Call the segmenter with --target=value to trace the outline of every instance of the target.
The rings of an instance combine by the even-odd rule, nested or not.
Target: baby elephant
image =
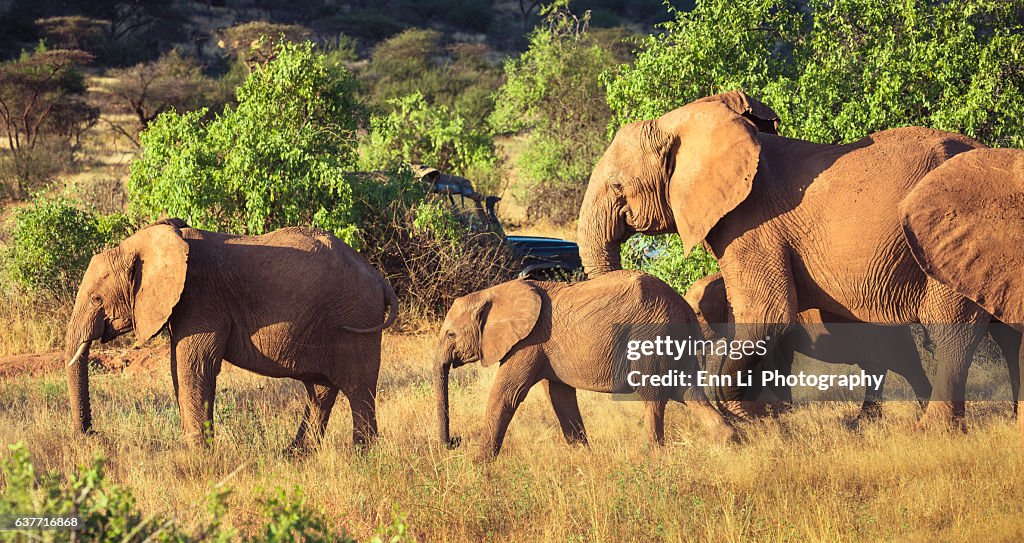
[[[576,389],[608,393],[629,392],[617,371],[623,367],[626,352],[616,348],[616,324],[645,325],[668,323],[699,331],[693,311],[672,288],[655,277],[636,271],[615,271],[578,284],[515,280],[462,297],[454,301],[442,326],[435,356],[437,405],[440,439],[446,445],[456,443],[449,437],[448,378],[449,369],[480,360],[484,367],[501,364],[486,407],[484,430],[485,440],[480,455],[485,459],[497,455],[514,412],[535,383],[543,381],[564,436],[568,443],[586,443],[586,433],[576,399]],[[691,405],[713,440],[724,442],[733,439],[733,430],[710,404],[699,386],[635,390],[647,407],[647,431],[652,442],[663,443],[664,411],[668,398]],[[697,367],[696,356],[683,356],[670,368],[659,367],[659,375],[673,369],[693,374]]]

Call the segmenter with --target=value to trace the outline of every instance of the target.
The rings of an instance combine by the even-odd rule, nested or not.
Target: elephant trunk
[[[66,369],[66,374],[73,421],[73,428],[78,432],[86,433],[91,430],[92,423],[89,393],[89,384],[88,365],[90,341],[68,344],[69,359]]]
[[[102,337],[104,329],[104,315],[101,309],[91,307],[85,297],[80,296],[76,303],[66,331],[65,344],[66,376],[74,430],[84,433],[91,431],[92,423],[89,389],[88,365],[90,348],[93,341]]]
[[[442,444],[447,447],[451,447],[453,444],[450,434],[449,403],[449,373],[451,366],[451,362],[439,357],[435,363],[435,381],[436,407],[439,437]]]
[[[615,270],[621,269],[621,244],[631,233],[621,209],[599,184],[592,179],[581,205],[577,236],[582,264],[587,275],[593,277]]]
[[[621,269],[621,244],[617,242],[602,243],[604,244],[593,245],[581,243],[580,248],[581,261],[587,276],[592,278],[612,271]]]

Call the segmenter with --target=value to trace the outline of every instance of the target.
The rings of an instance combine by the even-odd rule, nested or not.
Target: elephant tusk
[[[67,366],[69,367],[73,365],[77,361],[78,361],[83,354],[85,350],[88,346],[88,342],[82,342],[76,352],[71,358],[68,362]]]

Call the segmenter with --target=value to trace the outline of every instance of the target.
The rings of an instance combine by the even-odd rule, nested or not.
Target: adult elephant
[[[961,135],[914,127],[882,131],[847,145],[824,145],[776,135],[779,120],[772,110],[741,92],[730,92],[698,100],[655,119],[622,126],[593,171],[580,212],[577,239],[585,269],[591,276],[620,268],[620,244],[634,232],[654,234],[677,232],[687,251],[702,242],[719,261],[736,324],[734,339],[751,341],[781,335],[802,310],[816,309],[854,321],[878,323],[985,323],[991,317],[980,305],[924,272],[912,255],[901,226],[898,204],[926,173],[958,154],[982,145]],[[962,416],[967,363],[984,334],[983,327],[942,327],[934,336],[940,368],[922,424],[948,423]],[[725,385],[716,390],[724,408],[746,419],[762,410],[751,389]],[[722,371],[733,374],[756,367],[757,358],[743,357],[725,362]]]
[[[139,342],[149,340],[167,324],[171,343],[171,373],[185,439],[193,444],[205,444],[212,435],[215,382],[223,360],[266,376],[296,378],[304,383],[310,400],[291,449],[300,452],[318,445],[339,390],[348,397],[353,417],[353,442],[364,445],[376,435],[375,395],[380,361],[381,331],[395,321],[398,301],[389,283],[359,254],[331,234],[304,228],[287,228],[261,236],[238,236],[189,228],[182,220],[168,219],[142,229],[116,246],[93,257],[82,281],[66,332],[67,378],[75,429],[87,433],[93,425],[89,399],[88,354],[92,341],[106,342],[133,329]]]
[[[904,230],[914,256],[928,274],[980,306],[1018,332],[1015,344],[1020,345],[1020,331],[1024,326],[1024,149],[978,149],[954,157],[924,177],[901,204],[900,213]],[[1019,358],[1012,357],[1003,348],[1011,370],[1011,380],[1019,426],[1024,432],[1024,420],[1019,387],[1021,380]],[[1024,355],[1024,345],[1019,352]]]

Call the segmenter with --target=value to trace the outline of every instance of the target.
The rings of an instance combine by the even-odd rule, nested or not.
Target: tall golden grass
[[[346,403],[338,401],[321,451],[302,460],[281,454],[297,427],[305,398],[297,382],[264,378],[236,368],[226,368],[217,383],[216,436],[211,452],[189,450],[178,441],[178,419],[167,366],[132,373],[94,373],[92,395],[97,436],[83,437],[72,433],[62,374],[0,380],[0,443],[26,442],[38,470],[69,473],[99,453],[108,458],[108,478],[132,489],[143,512],[169,512],[186,522],[203,517],[203,495],[237,469],[227,484],[235,489],[228,518],[244,531],[256,521],[261,492],[300,484],[311,505],[322,508],[337,525],[362,538],[390,521],[395,510],[405,515],[411,532],[419,541],[756,541],[953,540],[1020,541],[1024,536],[1024,494],[1021,440],[1007,403],[971,404],[968,433],[915,432],[916,403],[887,403],[885,420],[853,433],[844,424],[857,410],[856,402],[808,405],[778,419],[743,425],[744,443],[730,446],[709,445],[695,419],[679,404],[669,405],[666,447],[652,447],[642,439],[642,405],[581,392],[581,405],[591,438],[590,448],[566,446],[542,391],[533,390],[515,418],[498,460],[482,465],[470,461],[494,369],[462,368],[452,371],[452,430],[464,437],[463,447],[450,452],[436,443],[430,361],[433,336],[386,334],[379,398],[381,440],[361,456],[351,451],[351,421]]]

